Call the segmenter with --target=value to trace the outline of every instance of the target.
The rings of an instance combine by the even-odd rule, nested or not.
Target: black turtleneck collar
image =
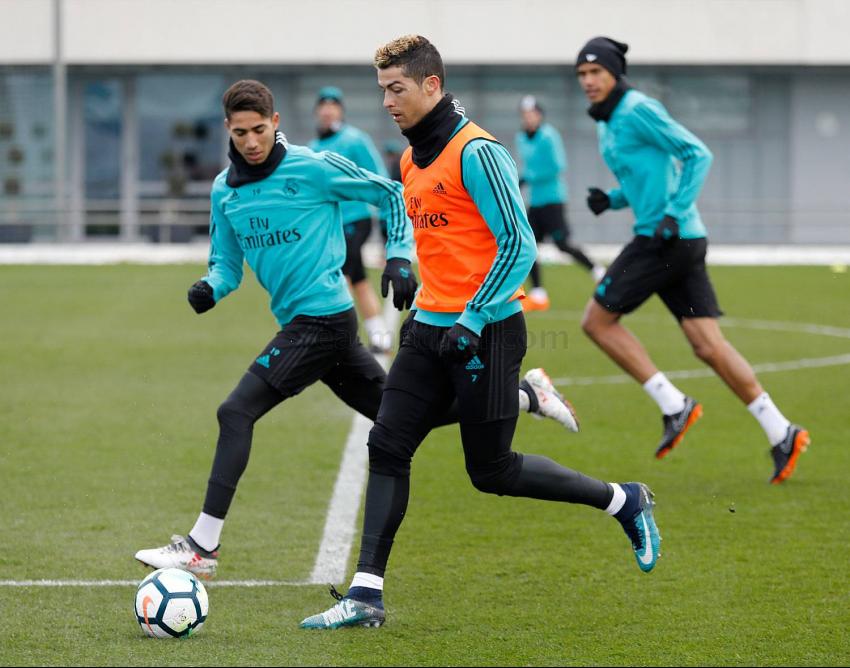
[[[530,130],[526,129],[525,132],[526,135],[529,140],[533,140],[536,135],[539,131],[541,126],[539,126],[533,130]]]
[[[459,123],[464,117],[464,111],[459,102],[452,95],[447,93],[428,114],[423,117],[416,125],[401,132],[409,141],[412,148],[412,159],[415,165],[421,169],[432,163],[445,147],[453,134]]]
[[[248,163],[235,147],[231,139],[228,155],[231,161],[226,178],[226,184],[230,187],[234,188],[265,179],[273,173],[285,156],[287,143],[285,136],[281,131],[275,131],[275,143],[272,150],[266,160],[262,163],[255,165]]]
[[[594,104],[588,109],[588,113],[594,120],[608,122],[610,118],[620,101],[627,91],[633,88],[628,81],[624,77],[620,77],[612,90],[606,99],[601,102]]]
[[[320,140],[324,140],[329,138],[333,136],[339,132],[343,128],[343,123],[339,122],[337,123],[333,123],[327,128],[317,128],[317,136]]]

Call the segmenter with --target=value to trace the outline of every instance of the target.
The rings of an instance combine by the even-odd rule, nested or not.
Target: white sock
[[[604,278],[606,272],[606,268],[601,265],[594,265],[591,270],[591,275],[595,282],[598,283]]]
[[[530,398],[526,391],[520,388],[519,393],[519,407],[520,411],[528,412],[530,407]]]
[[[625,492],[619,484],[615,483],[609,483],[613,489],[614,493],[611,502],[605,510],[605,512],[613,516],[621,510],[624,505],[626,500],[626,496]]]
[[[383,334],[387,332],[387,328],[382,315],[377,315],[372,317],[371,317],[364,320],[364,326],[367,332],[371,336],[374,334]]]
[[[373,574],[361,572],[356,572],[352,580],[350,587],[364,587],[383,591],[384,578]]]
[[[658,405],[664,415],[673,415],[682,411],[685,406],[685,395],[673,385],[665,375],[659,371],[643,384],[644,389]]]
[[[220,519],[201,512],[193,528],[189,533],[192,539],[202,548],[210,552],[214,551],[220,544],[220,537],[225,519]]]
[[[775,445],[782,441],[785,437],[790,423],[779,410],[770,397],[767,392],[764,392],[746,407],[755,418],[756,418],[766,434],[771,445]]]
[[[385,348],[389,348],[391,344],[391,334],[382,315],[377,315],[364,320],[364,327],[367,333],[370,345],[374,345]]]
[[[530,290],[529,295],[530,298],[536,300],[543,300],[548,299],[548,293],[544,287],[540,286],[541,287],[535,287]]]

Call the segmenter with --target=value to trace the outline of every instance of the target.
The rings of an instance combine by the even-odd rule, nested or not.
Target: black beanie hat
[[[606,37],[595,37],[587,42],[579,53],[576,63],[576,67],[585,63],[592,63],[599,64],[610,72],[618,79],[626,72],[627,65],[625,55],[628,50],[628,45]]]

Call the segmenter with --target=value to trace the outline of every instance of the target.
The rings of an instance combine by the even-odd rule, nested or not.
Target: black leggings
[[[503,387],[507,387],[506,396],[516,387],[519,365],[525,351],[524,324],[521,314],[483,328],[477,359],[481,362],[480,376],[470,382],[470,374],[465,363],[449,364],[439,359],[437,349],[441,329],[414,322],[390,371],[378,418],[369,435],[370,472],[358,570],[383,576],[395,535],[407,510],[411,461],[419,445],[429,432],[429,417],[455,398],[459,398],[460,430],[467,474],[477,490],[491,494],[584,504],[604,510],[613,498],[613,488],[608,484],[564,467],[545,457],[517,453],[511,448],[518,412],[499,396]]]
[[[570,229],[567,217],[566,207],[562,204],[555,203],[537,207],[531,207],[528,212],[529,220],[534,233],[536,242],[541,243],[546,237],[550,237],[558,249],[574,258],[578,264],[589,270],[594,266],[592,261],[581,249],[570,242]],[[539,263],[535,261],[530,271],[530,277],[533,287],[542,287],[542,277]]]
[[[480,491],[503,496],[523,497],[587,505],[604,510],[613,499],[613,488],[608,484],[562,466],[550,459],[542,456],[517,453],[511,450],[511,442],[516,418],[460,426],[467,472],[473,485]],[[410,485],[410,460],[370,445],[370,471],[367,489],[363,531],[357,570],[383,577],[395,537],[407,510]]]
[[[220,406],[217,413],[220,431],[202,512],[224,520],[229,509],[239,481],[247,465],[251,450],[254,424],[265,414],[287,398],[266,382],[251,372],[247,372],[229,396]],[[348,375],[332,372],[323,381],[341,399],[349,406],[372,421],[376,419],[381,401],[385,377],[370,379],[360,375]],[[456,402],[434,417],[432,427],[456,423],[458,419]]]

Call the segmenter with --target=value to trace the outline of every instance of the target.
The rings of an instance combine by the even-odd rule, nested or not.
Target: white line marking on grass
[[[850,339],[850,329],[817,324],[748,319],[724,318],[720,322],[723,327],[752,329],[769,331],[801,333]],[[850,364],[850,353],[818,358],[805,358],[780,362],[768,362],[751,365],[756,373],[767,373],[846,365]],[[564,377],[552,379],[554,383],[569,385],[618,384],[633,382],[632,377],[624,374],[583,377]],[[712,369],[705,367],[697,369],[665,371],[667,378],[701,378],[712,377],[716,375]],[[552,319],[562,318],[571,319],[580,318],[582,314],[577,311],[547,311],[534,316]],[[646,322],[660,320],[655,315],[629,315],[629,319]]]
[[[346,442],[340,467],[327,513],[322,539],[311,575],[307,581],[249,580],[219,580],[206,583],[214,587],[252,587],[301,586],[343,582],[355,533],[355,526],[368,469],[368,449],[366,445],[368,434],[373,422],[356,413]],[[0,587],[86,587],[137,586],[140,580],[0,580]],[[393,309],[385,309],[384,314],[386,323],[390,331],[397,332],[399,312]],[[389,358],[384,355],[376,355],[378,360],[385,369],[389,363]]]
[[[765,373],[837,366],[850,364],[850,354],[819,358],[806,358],[784,362],[770,362],[752,365],[753,370],[757,373]],[[568,385],[623,384],[635,380],[630,376],[621,374],[617,375],[588,377],[565,377],[553,379],[553,383]],[[702,369],[665,371],[665,375],[669,378],[701,378],[712,377],[717,374],[710,368],[700,368]]]
[[[366,442],[372,422],[358,413],[353,419],[352,426],[346,442],[340,467],[327,514],[322,539],[313,569],[308,583],[317,584],[331,583],[338,584],[344,578],[355,531],[355,525],[367,471],[368,453]]]
[[[822,335],[840,338],[850,339],[850,328],[846,328],[810,323],[734,318],[725,316],[719,319],[721,329],[725,327],[753,329]],[[583,315],[583,311],[559,310],[551,310],[542,312],[534,312],[532,316],[527,316],[527,320],[540,319],[557,319],[580,320]],[[671,318],[655,315],[638,313],[626,315],[624,322],[659,322],[663,321],[672,322]]]
[[[306,584],[341,583],[345,575],[355,533],[355,524],[358,514],[368,467],[368,449],[366,445],[368,434],[373,422],[357,413],[353,418],[352,426],[347,439],[339,471],[328,510],[321,543],[312,572]],[[384,308],[385,321],[390,331],[396,332],[399,311]],[[385,369],[390,361],[386,356],[378,354],[377,358]]]
[[[122,586],[138,586],[143,578],[137,580],[50,580],[46,579],[32,580],[0,580],[0,587],[99,587]],[[303,582],[268,580],[215,580],[209,581],[202,581],[205,586],[218,587],[262,587],[285,586],[304,586],[311,583]]]

